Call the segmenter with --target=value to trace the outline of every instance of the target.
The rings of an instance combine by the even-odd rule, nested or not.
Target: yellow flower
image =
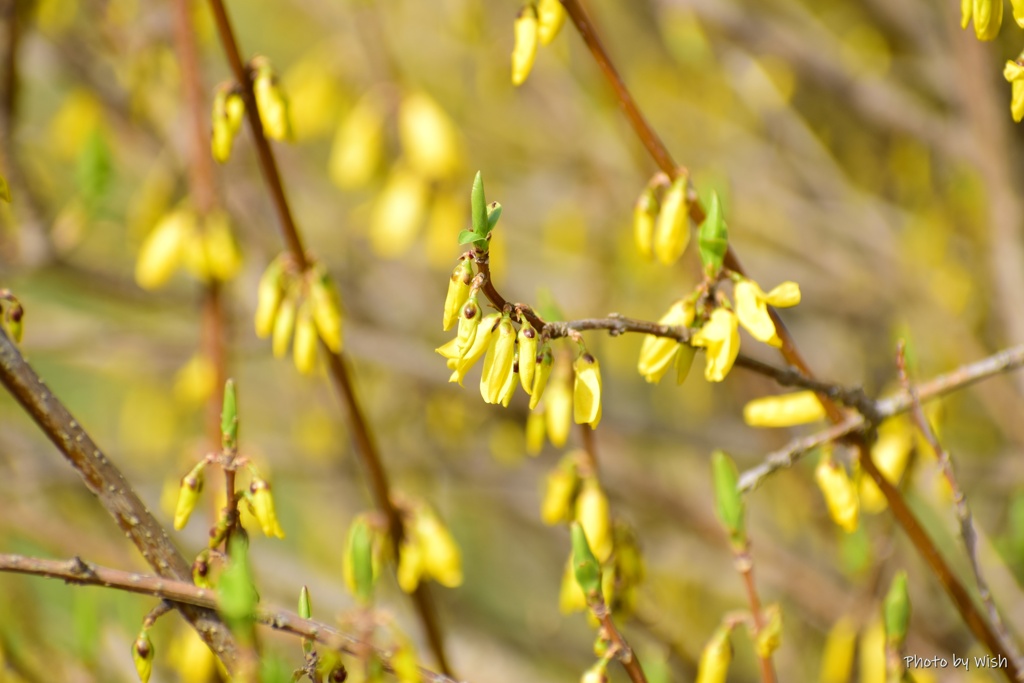
[[[174,518],[174,529],[179,530],[184,528],[197,503],[203,487],[203,469],[201,465],[196,467],[182,479]]]
[[[526,422],[525,430],[526,452],[530,455],[534,456],[539,454],[543,448],[546,431],[545,426],[545,417],[542,411],[533,411],[528,414]]]
[[[545,410],[547,432],[552,445],[558,448],[564,446],[567,441],[571,428],[573,412],[573,403],[572,392],[568,384],[568,377],[560,374],[546,391]]]
[[[634,238],[639,252],[646,258],[650,258],[652,254],[652,244],[655,227],[655,223],[659,209],[659,204],[653,188],[647,187],[637,200],[634,206],[633,220]]]
[[[518,334],[518,367],[520,379],[524,389],[528,394],[532,393],[538,362],[538,333],[529,322],[524,319]]]
[[[732,656],[731,646],[729,640],[729,629],[722,625],[715,633],[712,638],[705,646],[702,652],[698,670],[697,683],[725,683]]]
[[[295,327],[297,304],[295,296],[290,294],[279,305],[274,321],[272,337],[272,352],[275,358],[280,358],[286,355]]]
[[[301,374],[306,375],[312,374],[316,367],[318,338],[309,300],[307,298],[299,307],[296,317],[293,344],[293,362]]]
[[[671,338],[646,335],[641,348],[638,364],[638,370],[648,383],[657,383],[671,366],[681,345],[677,340]],[[681,326],[687,327],[692,324],[695,315],[694,302],[690,300],[681,300],[676,302],[658,322],[662,325]]]
[[[962,12],[961,21],[962,28],[966,28],[969,21],[973,19],[975,33],[978,39],[984,41],[993,40],[998,34],[1001,27],[1003,12],[1003,0],[972,0],[969,4],[967,0],[961,0],[961,7]]]
[[[582,526],[594,554],[600,562],[604,562],[611,555],[613,548],[609,503],[607,498],[596,478],[589,477],[584,479],[578,495],[576,499],[575,518]]]
[[[720,308],[713,311],[709,321],[699,330],[694,334],[691,341],[694,346],[705,347],[707,357],[705,371],[705,377],[707,381],[718,382],[722,381],[730,370],[738,354],[740,342],[736,315],[726,309]]]
[[[560,30],[565,18],[565,12],[564,8],[559,0],[539,0],[537,8],[538,18],[538,36],[541,45],[546,45],[552,42]]]
[[[320,266],[311,273],[310,292],[313,318],[318,334],[328,348],[335,353],[340,353],[342,346],[342,320],[340,308],[340,298],[338,292],[329,276]]]
[[[527,79],[535,60],[538,44],[538,18],[536,8],[530,3],[521,10],[514,23],[514,45],[512,55],[512,83],[516,86],[520,85]]]
[[[384,125],[383,105],[379,93],[373,91],[361,98],[340,123],[333,141],[328,164],[329,177],[341,189],[358,189],[368,184],[379,166],[383,147]]]
[[[845,616],[837,620],[827,635],[821,659],[821,667],[819,677],[820,683],[845,683],[849,680],[853,667],[856,648],[857,630],[853,620]]]
[[[262,275],[259,282],[255,318],[255,330],[258,337],[265,338],[272,333],[278,308],[284,295],[284,275],[282,261],[280,257],[270,263]]]
[[[544,393],[552,368],[553,358],[549,345],[545,343],[538,353],[538,363],[534,373],[534,378],[531,391],[530,390],[531,398],[529,404],[530,411],[535,409]]]
[[[483,371],[481,376],[480,389],[484,401],[492,404],[502,402],[506,383],[511,380],[514,388],[513,366],[515,349],[516,331],[509,317],[503,316],[498,325],[497,333],[491,340],[484,359]]]
[[[859,502],[856,491],[844,468],[833,461],[830,455],[824,454],[820,460],[815,472],[815,478],[824,496],[833,521],[848,533],[855,531],[858,523]]]
[[[432,511],[424,508],[415,517],[413,524],[415,533],[422,549],[424,571],[435,579],[438,583],[451,588],[461,585],[463,578],[461,563],[461,551],[448,530]]]
[[[163,217],[142,244],[136,264],[135,275],[136,282],[144,289],[155,289],[166,283],[181,262],[187,241],[195,237],[197,228],[195,213],[185,209],[178,209]]]
[[[1015,61],[1007,61],[1004,71],[1004,79],[1011,83],[1011,112],[1014,122],[1020,122],[1024,117],[1024,67]],[[1024,0],[1017,0],[1023,4]]]
[[[253,91],[260,119],[265,133],[268,138],[280,141],[290,140],[291,136],[291,130],[287,99],[278,84],[276,76],[269,62],[264,58],[259,58],[252,60],[257,71],[253,85]]]
[[[573,504],[579,482],[579,478],[573,455],[570,454],[562,459],[556,468],[551,471],[546,477],[545,488],[541,506],[541,517],[543,522],[548,525],[572,521]]]
[[[778,396],[769,396],[753,400],[746,404],[743,413],[745,422],[752,427],[786,427],[814,422],[825,418],[825,411],[814,392],[809,390]]]
[[[1024,28],[1024,0],[1011,0],[1013,15],[1015,20],[1019,27]]]
[[[687,175],[681,175],[674,180],[666,193],[655,225],[653,239],[653,250],[658,261],[665,265],[672,265],[684,252],[690,240],[689,209],[687,200],[688,180]]]
[[[409,593],[415,591],[424,572],[423,550],[417,536],[408,530],[406,537],[401,543],[399,550],[399,561],[397,571],[397,580],[400,587],[404,592]]]
[[[262,479],[254,479],[249,489],[252,495],[252,505],[254,514],[264,534],[269,537],[284,538],[285,535],[277,519],[269,483]]]
[[[880,429],[878,439],[871,449],[871,456],[878,469],[888,481],[894,485],[898,483],[907,465],[914,443],[914,429],[906,418],[898,418],[884,423]],[[872,479],[865,474],[861,474],[859,491],[864,510],[870,513],[878,513],[885,509],[887,504],[884,496]]]
[[[461,385],[466,373],[485,353],[489,348],[492,334],[497,327],[501,314],[496,312],[484,317],[474,331],[471,344],[468,348],[460,345],[459,355],[448,382],[457,382]]]
[[[577,424],[588,424],[593,428],[597,427],[601,419],[602,414],[601,395],[602,384],[599,364],[596,358],[585,351],[574,363],[575,375],[574,390],[573,394],[574,420]]]
[[[740,322],[754,338],[777,348],[782,344],[767,308],[769,305],[779,308],[791,307],[799,304],[801,296],[798,285],[793,282],[785,282],[779,285],[766,294],[755,281],[743,279],[735,285],[734,294],[737,316]]]
[[[456,266],[451,275],[444,305],[443,328],[446,332],[458,319],[463,307],[467,301],[471,290],[470,283],[473,277],[472,267],[466,258]]]
[[[402,148],[411,167],[419,174],[431,180],[449,177],[458,169],[462,152],[457,129],[446,112],[433,98],[422,92],[413,92],[403,99],[398,112],[398,129]]]

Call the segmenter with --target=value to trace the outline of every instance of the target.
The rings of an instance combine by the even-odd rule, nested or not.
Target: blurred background
[[[243,54],[268,56],[290,101],[294,142],[274,145],[305,243],[339,284],[355,383],[396,489],[432,502],[463,550],[465,581],[459,589],[434,588],[458,676],[476,682],[575,680],[592,661],[593,632],[584,615],[559,613],[558,592],[569,544],[567,530],[540,523],[542,483],[565,449],[525,455],[526,398],[520,393],[506,410],[480,400],[475,370],[460,389],[434,350],[452,336],[440,330],[443,302],[477,169],[504,210],[491,251],[496,286],[507,299],[535,304],[549,293],[568,319],[621,314],[654,321],[699,281],[699,260],[692,249],[671,269],[643,259],[632,242],[632,205],[655,170],[571,24],[540,52],[527,83],[512,87],[509,56],[518,1],[448,0],[279,0],[229,3]],[[930,377],[1024,340],[1023,206],[1017,190],[1023,137],[1009,116],[1010,89],[1000,72],[1024,42],[1008,13],[998,40],[983,44],[959,27],[959,2],[913,0],[588,0],[588,9],[638,103],[704,197],[715,189],[723,199],[733,244],[748,271],[766,290],[784,280],[799,281],[804,302],[782,315],[818,375],[879,395],[895,387],[895,339],[912,340],[918,378]],[[0,159],[15,201],[0,206],[0,287],[10,287],[27,309],[23,353],[169,526],[179,479],[208,450],[203,411],[214,386],[193,364],[201,346],[202,284],[182,270],[154,292],[141,289],[132,277],[140,246],[159,220],[188,197],[189,128],[169,1],[5,0],[3,10],[4,87]],[[746,469],[805,429],[751,429],[741,421],[745,402],[781,389],[739,367],[720,385],[706,383],[697,368],[686,384],[647,385],[635,369],[641,337],[587,333],[587,345],[601,363],[606,397],[596,446],[614,515],[635,527],[648,568],[635,613],[622,627],[655,679],[690,681],[701,649],[724,615],[747,605],[725,536],[714,517],[707,456],[723,447]],[[282,245],[246,130],[213,183],[242,248],[242,269],[224,286],[229,374],[240,388],[241,448],[272,480],[285,540],[252,537],[262,599],[292,609],[303,583],[311,589],[315,616],[330,621],[353,605],[340,576],[345,533],[353,516],[372,507],[336,399],[324,373],[304,378],[252,331],[257,282]],[[878,603],[896,569],[908,569],[914,610],[908,651],[921,656],[981,654],[940,587],[883,509],[846,535],[830,521],[808,459],[747,496],[756,576],[764,602],[781,604],[786,628],[776,660],[782,681],[818,680],[826,636],[842,618],[860,635],[858,653],[876,652]],[[1004,376],[943,399],[937,422],[977,519],[983,566],[1011,627],[1024,630],[1023,376]],[[0,681],[134,681],[129,646],[153,600],[27,577],[0,576]],[[144,569],[144,564],[62,458],[8,395],[0,395],[0,550]],[[908,500],[966,583],[974,589],[949,502],[928,449],[914,449],[903,484]],[[156,629],[156,681],[216,680],[176,616]],[[215,88],[230,77],[206,4],[194,2],[206,117]],[[428,110],[444,163],[423,163],[399,120],[410,106]],[[202,549],[216,507],[209,492],[187,528],[173,537],[188,558]],[[265,643],[280,681],[302,662],[298,641],[267,633]],[[377,155],[355,170],[338,157],[343,136],[380,136]],[[419,623],[389,578],[379,602],[418,640]],[[740,630],[730,681],[756,680],[756,664]],[[743,333],[743,352],[776,365],[781,358]],[[1000,680],[985,673],[946,670],[927,680]],[[866,660],[834,680],[876,681]]]

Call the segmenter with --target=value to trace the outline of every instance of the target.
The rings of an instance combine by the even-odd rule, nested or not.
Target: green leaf
[[[487,206],[487,231],[485,235],[489,233],[495,226],[500,218],[502,211],[502,205],[498,202],[493,202]]]
[[[111,151],[101,130],[96,127],[86,140],[77,158],[76,176],[78,187],[89,210],[94,210],[97,204],[104,196],[109,188],[112,172]]]
[[[601,595],[601,571],[600,564],[591,549],[585,533],[579,522],[573,522],[571,526],[572,548],[572,561],[575,577],[581,589],[586,596],[589,604],[594,597]]]
[[[906,639],[911,609],[908,592],[906,572],[901,570],[893,578],[890,589],[884,602],[884,621],[887,638],[891,643],[902,644]]]
[[[256,609],[258,595],[253,582],[253,577],[247,551],[247,541],[243,540],[240,534],[234,534],[231,538],[229,550],[230,561],[222,573],[218,585],[220,612],[231,631],[240,639],[249,643],[253,643]]]
[[[238,423],[237,412],[237,404],[234,379],[228,379],[225,384],[223,399],[221,428],[222,436],[222,445],[225,450],[234,450],[237,446]]]
[[[730,535],[731,542],[738,547],[746,546],[744,501],[738,487],[738,473],[734,462],[722,450],[716,450],[712,456],[712,467],[718,517]]]
[[[713,277],[721,270],[724,257],[728,249],[728,233],[718,193],[714,191],[711,196],[708,212],[699,232],[699,250],[702,263],[706,272]]]
[[[481,172],[478,171],[473,182],[471,196],[471,211],[473,232],[480,236],[486,236],[488,229],[487,208],[483,181]]]
[[[480,236],[476,233],[470,230],[462,230],[458,236],[458,241],[460,245],[474,243],[480,240]]]

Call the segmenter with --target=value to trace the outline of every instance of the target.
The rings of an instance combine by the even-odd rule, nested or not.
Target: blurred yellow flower
[[[737,319],[736,315],[727,309],[719,308],[712,312],[710,319],[704,326],[693,335],[691,342],[694,346],[706,348],[706,358],[705,377],[707,381],[722,382],[730,370],[738,354],[740,344]]]

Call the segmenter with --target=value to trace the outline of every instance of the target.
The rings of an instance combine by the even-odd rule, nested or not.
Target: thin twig
[[[77,557],[67,560],[52,560],[9,554],[0,554],[0,572],[18,573],[62,580],[69,584],[102,587],[161,598],[179,607],[183,605],[201,608],[205,610],[215,610],[219,607],[216,591],[198,587],[193,584],[153,575],[122,571],[88,563]],[[329,648],[356,656],[365,643],[327,624],[309,619],[304,619],[289,611],[270,607],[257,607],[257,622],[274,629],[319,642]],[[420,676],[428,683],[456,683],[451,677],[420,667]],[[377,655],[388,672],[395,673],[386,652],[377,650]]]
[[[924,413],[917,390],[909,378],[906,365],[905,343],[901,340],[898,345],[897,358],[897,366],[900,384],[912,401],[911,416],[917,427],[934,452],[947,482],[952,492],[955,511],[959,521],[961,535],[978,590],[979,596],[987,612],[992,627],[1004,648],[1014,660],[1020,662],[1020,653],[1004,622],[995,603],[979,562],[977,547],[977,536],[974,525],[973,516],[963,491],[957,481],[951,455],[942,445],[927,419]]]
[[[221,43],[245,104],[246,112],[260,168],[265,180],[284,240],[296,264],[303,272],[311,265],[293,217],[273,151],[265,135],[256,104],[251,73],[243,63],[233,29],[223,0],[210,0],[209,4],[213,13]],[[394,555],[398,556],[403,530],[401,518],[391,498],[387,475],[352,383],[344,354],[327,351],[327,365],[334,385],[343,403],[350,433],[355,443],[355,449],[366,472],[377,507],[387,518]],[[427,583],[421,582],[411,596],[432,651],[442,671],[451,676],[452,670],[448,662],[436,608]]]
[[[43,381],[25,361],[4,330],[0,327],[0,381],[83,478],[85,484],[139,550],[144,558],[160,577],[187,582],[191,580],[191,568],[169,538],[166,532],[145,506],[119,470],[99,448],[58,398],[52,394]],[[213,612],[180,605],[179,611],[231,671],[237,662],[236,644],[225,626]]]
[[[747,546],[734,553],[734,563],[738,572],[741,576],[746,590],[753,623],[753,635],[755,640],[765,625],[764,616],[753,572],[753,560],[751,555],[748,541]],[[770,654],[763,656],[758,652],[758,661],[762,683],[773,683],[777,680],[776,675]]]

